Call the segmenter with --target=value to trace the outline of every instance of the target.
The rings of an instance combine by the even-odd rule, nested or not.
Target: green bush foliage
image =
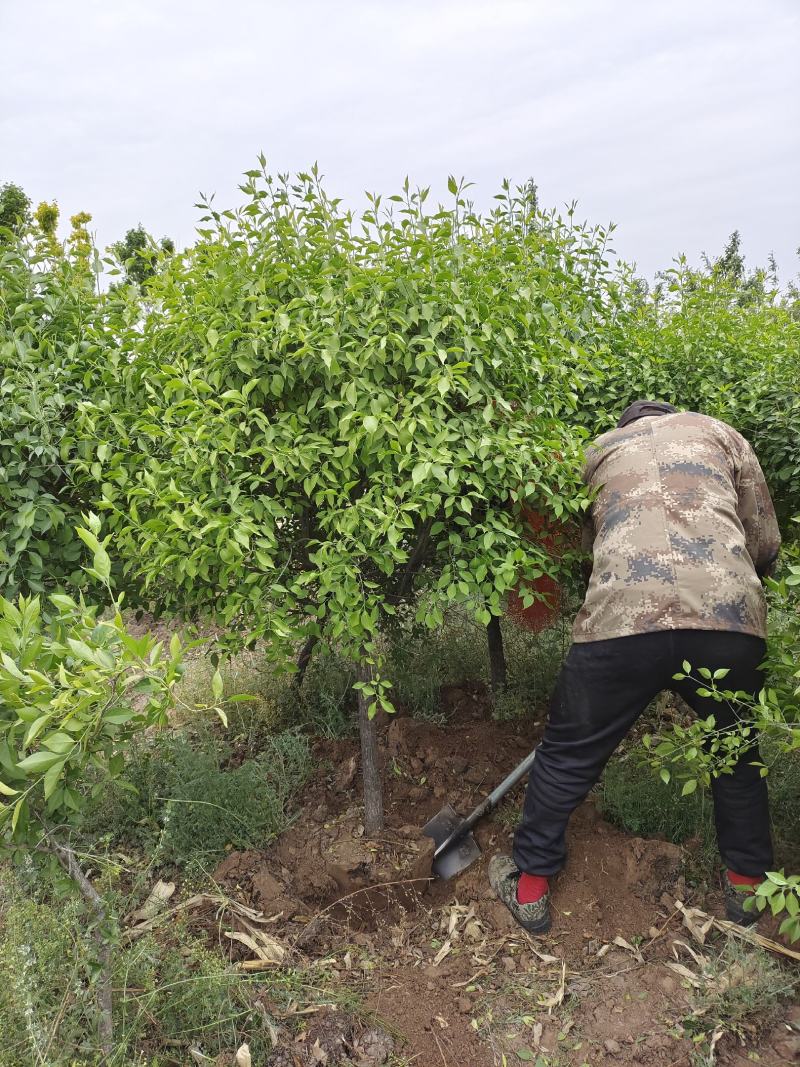
[[[620,312],[608,322],[607,344],[595,358],[595,378],[581,393],[579,418],[594,434],[613,427],[616,415],[636,397],[652,397],[667,400],[682,408],[699,411],[725,420],[746,436],[758,454],[780,514],[787,521],[800,498],[800,328],[795,306],[781,296],[775,277],[762,270],[748,276],[738,255],[738,234],[717,262],[702,269],[691,268],[683,259],[664,273],[653,291],[643,290],[640,281],[629,276],[620,299]]]
[[[49,258],[38,245],[21,240],[0,243],[0,593],[8,597],[85,584],[79,564],[80,544],[72,534],[83,510],[89,510],[96,492],[91,486],[85,495],[74,479],[74,419],[78,405],[91,393],[91,383],[84,380],[88,322],[97,301],[69,260]]]
[[[182,735],[166,735],[139,743],[128,755],[125,777],[136,792],[109,785],[87,830],[95,837],[107,835],[115,846],[147,849],[151,861],[158,866],[172,864],[189,873],[212,869],[229,849],[265,848],[291,822],[291,802],[310,774],[311,764],[308,742],[296,731],[287,731],[264,739],[257,758],[235,762],[229,749],[208,737],[193,741]]]
[[[505,191],[494,215],[476,217],[453,182],[453,207],[427,211],[425,190],[373,201],[358,219],[327,195],[316,172],[291,181],[253,170],[243,188],[248,202],[239,212],[208,212],[198,243],[148,282],[150,310],[115,339],[122,357],[83,414],[87,438],[110,443],[100,463],[103,502],[120,548],[149,594],[170,608],[213,612],[227,625],[268,639],[271,653],[285,659],[301,639],[320,635],[352,657],[380,658],[379,634],[400,603],[417,588],[416,618],[431,630],[440,625],[446,605],[463,604],[482,622],[502,611],[502,597],[523,571],[532,577],[558,567],[541,546],[522,539],[517,508],[523,499],[556,519],[579,515],[586,502],[578,477],[581,434],[569,417],[602,331],[605,234],[538,211],[532,199]],[[386,704],[386,690],[376,680],[369,693]]]
[[[131,740],[149,727],[164,724],[173,689],[179,677],[182,648],[176,636],[168,653],[151,636],[133,637],[126,629],[118,610],[110,619],[100,619],[97,609],[63,594],[52,594],[44,610],[39,598],[19,598],[16,604],[0,597],[0,796],[0,848],[58,850],[58,833],[77,826],[97,795],[96,777],[115,779],[124,771],[124,752]],[[110,560],[100,537],[99,519],[90,514],[86,527],[77,531],[93,552],[93,566],[87,572],[102,584],[109,581]]]
[[[688,797],[681,796],[681,787],[673,781],[666,783],[654,776],[637,751],[634,750],[612,759],[605,769],[600,790],[600,801],[604,816],[614,824],[635,835],[662,837],[671,842],[680,843],[692,838],[700,838],[706,849],[713,848],[715,840],[711,797],[701,790]]]

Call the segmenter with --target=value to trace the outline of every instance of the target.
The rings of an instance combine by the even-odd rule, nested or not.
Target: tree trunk
[[[397,605],[408,596],[415,576],[423,561],[430,541],[430,532],[436,520],[436,516],[430,516],[422,525],[419,531],[415,545],[403,570],[397,588],[386,598],[390,603]]]
[[[357,693],[359,728],[361,744],[361,755],[365,817],[365,837],[373,837],[384,828],[382,780],[378,754],[376,718],[369,718],[368,709],[372,701],[359,689]],[[358,681],[368,682],[372,680],[372,666],[362,661],[358,674]]]
[[[317,636],[310,636],[304,643],[298,656],[296,672],[292,680],[291,687],[298,691],[302,686],[306,671],[311,659],[318,640]]]
[[[506,687],[507,679],[507,671],[500,620],[499,616],[493,616],[487,626],[487,638],[490,666],[490,673],[492,694],[495,699],[499,698]]]
[[[98,1012],[98,1041],[105,1061],[109,1061],[113,1053],[113,1011],[111,961],[111,947],[108,937],[108,931],[104,929],[107,916],[105,903],[84,873],[72,849],[51,841],[50,847],[97,917],[92,934],[96,944],[99,969],[96,992],[96,1000]]]

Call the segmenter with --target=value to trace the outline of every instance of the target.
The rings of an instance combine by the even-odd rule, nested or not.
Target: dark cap
[[[624,410],[617,424],[617,428],[622,428],[639,419],[645,417],[657,416],[677,413],[677,409],[669,403],[649,400],[637,400]]]

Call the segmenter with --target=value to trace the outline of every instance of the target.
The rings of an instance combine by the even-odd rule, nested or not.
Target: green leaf
[[[110,576],[111,566],[110,557],[104,548],[100,548],[94,553],[93,562],[94,569],[103,581],[108,581]]]
[[[690,779],[685,782],[680,795],[686,796],[691,794],[695,792],[697,788],[698,783],[696,779]]]
[[[786,895],[782,892],[778,892],[771,896],[769,901],[771,910],[773,916],[776,916],[779,912],[783,910],[786,902]]]
[[[219,669],[217,669],[214,674],[212,680],[212,693],[215,699],[217,700],[221,699],[224,689],[224,683]]]
[[[65,760],[62,760],[52,765],[47,771],[44,777],[44,797],[46,801],[51,797],[57,786],[65,765]]]
[[[414,467],[412,473],[412,483],[415,485],[419,484],[428,474],[430,470],[430,463],[426,462],[419,462]]]
[[[45,771],[61,760],[61,754],[47,751],[38,751],[25,758],[17,764],[17,769],[28,774],[35,774]]]
[[[25,735],[23,743],[24,747],[28,747],[36,738],[47,723],[52,719],[52,712],[47,712],[37,717],[30,725]]]

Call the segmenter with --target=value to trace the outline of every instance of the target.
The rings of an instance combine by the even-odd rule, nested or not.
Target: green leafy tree
[[[0,445],[0,592],[11,598],[21,591],[27,595],[83,582],[78,564],[79,548],[71,531],[82,511],[91,506],[91,494],[85,497],[73,481],[74,444],[73,419],[87,392],[88,324],[99,304],[85,285],[82,274],[64,257],[53,258],[46,247],[21,239],[0,248]]]
[[[0,243],[5,243],[24,231],[30,220],[30,200],[21,187],[13,183],[6,183],[0,187]]]
[[[766,271],[744,276],[738,241],[704,271],[691,268],[683,258],[662,274],[659,286],[644,300],[636,277],[622,273],[617,304],[609,306],[605,348],[598,350],[593,378],[587,378],[581,394],[579,418],[594,434],[612,428],[620,410],[636,397],[653,396],[723,419],[744,433],[756,449],[784,523],[795,513],[800,488],[800,323],[777,288],[766,285]]]
[[[115,355],[103,371],[109,394],[85,407],[84,440],[95,442],[107,518],[127,565],[164,609],[209,613],[252,640],[264,636],[277,663],[290,664],[299,642],[333,641],[359,665],[358,691],[369,833],[379,828],[382,816],[372,717],[379,708],[391,711],[390,681],[382,671],[382,633],[402,601],[411,600],[420,625],[438,627],[446,604],[466,603],[484,625],[502,612],[505,593],[523,576],[531,579],[569,565],[523,535],[519,509],[524,501],[557,521],[579,516],[586,503],[579,477],[581,436],[570,423],[582,375],[588,377],[608,298],[604,232],[583,230],[570,219],[539,212],[526,193],[504,186],[496,212],[484,218],[470,213],[461,187],[451,178],[452,207],[426,210],[426,190],[372,198],[358,219],[326,194],[316,170],[292,180],[249,171],[242,210],[218,212],[209,204],[198,242],[148,282],[149,311],[143,322],[119,308]]]
[[[43,241],[49,255],[54,256],[63,254],[63,250],[57,238],[57,230],[60,216],[60,212],[56,201],[49,202],[43,201],[35,209],[33,220],[36,228]]]
[[[123,271],[126,284],[143,285],[156,274],[161,260],[175,253],[174,242],[165,236],[156,246],[141,224],[136,227],[128,230],[123,240],[112,245],[110,250],[116,267]]]

